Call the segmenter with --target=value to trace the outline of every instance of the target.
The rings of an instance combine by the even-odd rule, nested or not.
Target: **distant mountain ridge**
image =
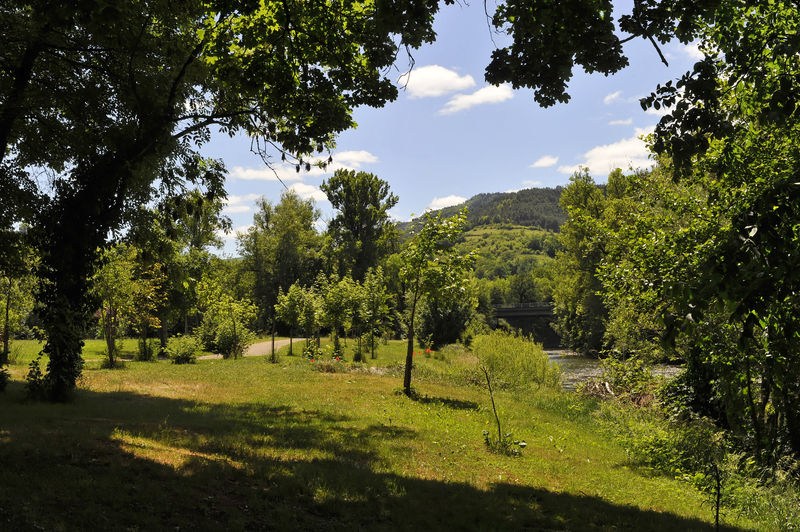
[[[558,232],[561,225],[566,221],[568,215],[559,207],[559,199],[564,188],[559,186],[555,188],[534,188],[524,189],[516,192],[482,193],[474,196],[463,203],[431,212],[440,213],[444,216],[451,216],[463,208],[468,207],[468,220],[470,229],[476,227],[494,224],[511,224],[518,226],[537,228]],[[416,224],[420,218],[416,218],[412,221],[400,224],[400,228],[405,231]]]

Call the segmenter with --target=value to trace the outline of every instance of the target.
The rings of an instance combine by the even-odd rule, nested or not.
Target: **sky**
[[[589,75],[578,68],[569,84],[570,102],[547,108],[538,107],[530,90],[514,90],[509,86],[490,86],[482,77],[496,43],[502,43],[504,36],[490,33],[481,0],[472,0],[470,5],[443,6],[435,22],[437,41],[413,52],[414,66],[409,74],[409,58],[401,54],[390,75],[401,87],[398,99],[379,109],[364,107],[353,112],[358,128],[340,134],[329,170],[296,173],[293,167],[275,167],[285,184],[303,197],[314,199],[322,214],[317,228],[323,230],[334,213],[318,186],[338,167],[370,172],[387,181],[400,200],[390,215],[402,222],[427,210],[457,204],[478,193],[514,191],[526,188],[563,186],[580,166],[586,166],[597,182],[604,182],[610,170],[651,166],[641,135],[649,133],[660,118],[655,111],[643,112],[638,100],[653,91],[657,85],[689,71],[699,55],[696,46],[668,43],[661,48],[670,65],[665,67],[652,45],[640,38],[623,45],[631,65],[613,76]],[[285,187],[252,151],[249,137],[214,134],[202,154],[223,160],[229,172],[225,187],[230,197],[225,212],[233,222],[234,231],[224,236],[223,255],[236,256],[235,234],[252,224],[255,200],[262,196],[276,204]]]

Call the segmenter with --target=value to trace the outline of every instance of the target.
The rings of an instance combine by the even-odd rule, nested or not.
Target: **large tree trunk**
[[[42,319],[47,341],[43,351],[49,358],[43,390],[47,398],[54,401],[68,400],[82,371],[81,351],[83,346],[82,336],[96,305],[88,293],[88,282],[97,258],[97,250],[105,245],[108,232],[119,223],[124,199],[132,179],[133,163],[140,155],[143,148],[131,145],[126,153],[107,154],[84,166],[76,168],[71,181],[57,183],[55,198],[43,214],[37,233],[42,254],[39,272],[40,283],[39,298],[45,306]]]

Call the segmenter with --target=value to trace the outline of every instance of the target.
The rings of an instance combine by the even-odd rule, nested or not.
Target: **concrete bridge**
[[[532,335],[535,340],[543,344],[545,348],[554,348],[560,346],[561,340],[551,325],[555,318],[552,302],[531,302],[527,303],[494,305],[494,315],[495,323],[502,319],[512,327]]]
[[[548,302],[530,302],[528,303],[494,305],[495,315],[496,318],[532,318],[537,317],[554,318],[553,304]]]

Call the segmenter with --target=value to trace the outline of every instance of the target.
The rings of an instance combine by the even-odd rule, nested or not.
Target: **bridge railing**
[[[552,309],[554,306],[554,304],[549,302],[525,302],[527,303],[503,304],[497,304],[492,306],[497,310],[502,310],[525,309]]]

